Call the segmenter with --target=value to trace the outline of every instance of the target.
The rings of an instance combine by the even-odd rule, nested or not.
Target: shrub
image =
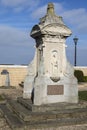
[[[87,82],[87,76],[84,76],[84,82]]]
[[[75,70],[74,73],[75,77],[77,78],[78,82],[83,82],[84,80],[84,75],[82,71],[80,70]]]

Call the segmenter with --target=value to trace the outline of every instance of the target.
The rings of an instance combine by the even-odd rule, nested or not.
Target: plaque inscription
[[[47,88],[47,95],[63,95],[64,93],[64,86],[62,85],[48,85]]]

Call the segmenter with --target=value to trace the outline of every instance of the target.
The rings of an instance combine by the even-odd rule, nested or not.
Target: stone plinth
[[[31,100],[27,99],[22,99],[24,98],[20,97],[17,99],[18,104],[19,103],[30,111],[33,112],[38,112],[39,113],[44,112],[42,113],[49,112],[54,112],[55,110],[55,113],[59,113],[63,112],[61,113],[65,112],[69,112],[69,110],[72,111],[76,111],[74,110],[79,111],[79,108],[81,110],[82,109],[87,109],[87,102],[83,101],[79,101],[76,105],[76,103],[71,104],[73,103],[68,103],[62,102],[58,103],[44,104],[39,106],[32,104]]]

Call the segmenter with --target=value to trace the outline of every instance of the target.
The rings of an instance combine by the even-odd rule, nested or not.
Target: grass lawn
[[[87,101],[87,91],[79,91],[78,95],[79,93],[79,98],[80,100],[84,100]]]

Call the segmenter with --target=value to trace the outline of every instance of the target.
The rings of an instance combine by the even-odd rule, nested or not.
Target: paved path
[[[83,91],[86,90],[87,92],[87,83],[79,83],[78,87],[79,91]]]

